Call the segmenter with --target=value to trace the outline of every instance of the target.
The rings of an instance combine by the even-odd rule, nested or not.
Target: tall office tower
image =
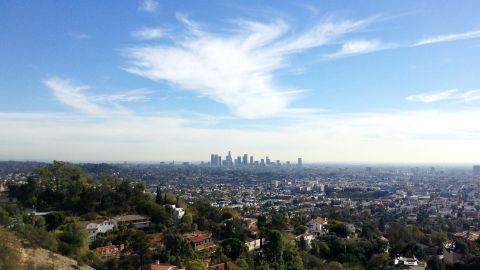
[[[214,157],[214,166],[218,166],[218,154],[215,154]]]
[[[248,163],[248,154],[244,154],[243,156],[243,160],[242,161],[243,165],[247,165]]]
[[[210,166],[213,167],[215,162],[214,158],[215,158],[214,154],[211,154]]]
[[[302,167],[303,163],[302,158],[298,158],[297,165],[298,167]]]
[[[241,160],[242,162],[241,156],[237,156],[236,160],[235,161],[235,166],[240,166],[241,164]]]
[[[473,175],[476,176],[480,176],[480,165],[477,165],[473,166]]]
[[[260,164],[261,165],[263,165],[261,166],[265,165],[265,160],[263,159],[261,159]]]
[[[222,160],[221,156],[218,156],[217,162],[217,166],[222,166]]]
[[[253,165],[254,161],[254,160],[253,156],[250,156],[250,164]]]
[[[269,165],[270,165],[270,160],[268,156],[266,158],[266,164]]]
[[[226,165],[228,166],[232,166],[233,164],[232,156],[231,155],[231,151],[228,151],[228,154],[226,158]]]
[[[276,160],[276,165],[279,166],[281,165],[280,160]]]

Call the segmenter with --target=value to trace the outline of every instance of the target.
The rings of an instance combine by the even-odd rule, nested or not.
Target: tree
[[[368,262],[368,269],[375,270],[379,270],[386,269],[388,265],[389,261],[389,259],[388,255],[384,253],[380,253],[380,254],[373,254]]]
[[[288,227],[287,220],[285,215],[281,213],[276,213],[272,215],[272,219],[271,221],[270,228],[277,230],[284,230],[288,229]]]
[[[183,216],[179,225],[179,228],[180,232],[190,232],[195,230],[195,225],[193,222],[193,218],[192,214],[188,211],[187,211],[184,216]]]
[[[299,247],[301,250],[306,251],[308,248],[307,242],[306,241],[304,237],[305,236],[301,236],[299,242]]]
[[[427,265],[427,269],[430,270],[445,270],[446,268],[444,263],[436,256],[433,256],[428,260]]]
[[[161,191],[159,186],[157,186],[156,193],[156,203],[159,204],[163,204]]]
[[[266,239],[266,243],[263,248],[265,255],[269,263],[280,262],[282,259],[282,255],[285,248],[285,240],[283,236],[280,232],[276,230],[272,230],[272,231],[267,232]]]
[[[186,270],[207,270],[207,268],[203,262],[199,260],[192,260],[188,262],[186,266]]]
[[[343,270],[344,268],[342,264],[336,261],[331,261],[333,262],[329,262],[326,267],[327,270]]]
[[[297,247],[293,242],[289,242],[286,246],[285,250],[282,255],[282,258],[285,263],[286,267],[287,270],[303,270],[304,268],[302,258]]]
[[[75,223],[68,223],[60,227],[59,233],[58,231],[59,251],[66,256],[80,256],[84,254],[88,251],[88,239],[87,232],[81,227]]]
[[[1,207],[0,208],[0,225],[7,225],[11,222],[10,221],[9,215],[7,211]]]
[[[437,232],[433,232],[431,236],[431,240],[434,245],[438,247],[438,246],[442,246],[442,244],[446,242],[448,239],[447,235],[445,232],[439,231],[435,231]]]
[[[167,254],[166,255],[170,261],[174,261],[177,263],[181,263],[189,260],[194,258],[194,253],[190,243],[181,236],[177,234],[167,233],[164,237],[164,242]]]
[[[239,240],[235,238],[230,238],[221,242],[221,246],[224,254],[232,260],[236,260],[243,255],[247,251],[245,246],[244,243]]]
[[[55,212],[45,215],[46,229],[49,231],[56,229],[65,222],[65,214],[62,212]]]
[[[333,232],[334,233],[339,237],[346,238],[348,235],[348,230],[345,224],[336,222],[332,222],[332,223],[329,227],[329,231]]]
[[[328,245],[324,242],[319,240],[313,240],[311,244],[311,253],[316,256],[320,258],[328,258],[330,254],[330,249]]]

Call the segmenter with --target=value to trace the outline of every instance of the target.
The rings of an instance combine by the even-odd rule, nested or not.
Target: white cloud
[[[276,126],[267,124],[260,128],[239,127],[235,128],[213,128],[209,125],[197,122],[224,121],[216,117],[212,120],[207,117],[186,118],[173,115],[111,115],[102,119],[73,114],[21,113],[0,113],[0,150],[0,159],[44,159],[110,161],[203,160],[207,160],[211,152],[223,153],[230,149],[235,153],[252,153],[256,158],[267,155],[282,160],[293,160],[300,156],[306,161],[355,162],[477,162],[480,149],[480,121],[480,110],[464,110],[455,112],[418,110],[380,113],[327,113],[287,125]]]
[[[142,0],[140,4],[140,9],[146,12],[152,13],[157,11],[158,7],[159,7],[159,3],[157,1],[153,0]]]
[[[153,93],[152,92],[151,90],[143,89],[133,89],[135,90],[131,90],[116,94],[115,94],[92,96],[92,99],[101,102],[105,101],[116,102],[124,102],[145,101],[150,100],[149,94]]]
[[[480,30],[475,30],[477,31],[473,31],[461,33],[457,33],[451,34],[441,35],[430,37],[418,41],[412,46],[420,46],[432,44],[437,43],[448,42],[462,40],[477,38],[480,38]]]
[[[383,44],[380,40],[356,40],[354,41],[350,41],[343,44],[339,51],[331,54],[325,55],[329,58],[337,58],[354,55],[361,54],[369,53],[382,50],[394,48],[394,45]]]
[[[406,99],[410,101],[417,102],[430,103],[449,100],[452,101],[471,102],[480,100],[480,90],[471,90],[462,92],[457,89],[452,89],[450,90],[435,92],[423,93],[415,95],[407,96]]]
[[[92,38],[91,37],[91,36],[85,33],[70,33],[70,36],[76,39],[83,40]]]
[[[127,111],[116,102],[144,101],[148,99],[148,95],[152,92],[145,89],[137,89],[115,94],[103,95],[94,95],[88,94],[85,90],[89,89],[90,87],[86,85],[76,85],[67,80],[57,77],[52,77],[44,81],[44,84],[52,91],[54,95],[60,102],[77,110],[92,115],[104,115],[114,113],[126,113]]]
[[[157,39],[161,38],[165,36],[165,29],[157,27],[158,28],[143,27],[132,32],[131,35],[135,38],[141,40],[150,40]]]
[[[61,79],[57,77],[52,77],[44,81],[45,85],[52,90],[56,98],[62,103],[66,105],[74,108],[80,111],[91,114],[105,114],[106,110],[91,100],[83,91],[89,88],[89,87],[85,85],[73,85],[68,81]]]
[[[178,87],[189,90],[208,97],[229,107],[236,116],[247,118],[267,117],[277,115],[289,108],[289,104],[295,96],[289,88],[283,87],[274,82],[274,72],[285,67],[285,60],[290,55],[327,44],[337,38],[366,26],[372,20],[351,21],[347,20],[334,22],[330,20],[326,20],[300,33],[295,34],[289,31],[289,26],[286,22],[279,20],[269,23],[240,20],[236,21],[236,28],[227,33],[212,33],[203,31],[197,24],[183,15],[177,15],[178,19],[185,25],[188,31],[180,37],[173,40],[173,45],[163,45],[135,47],[125,50],[125,56],[131,60],[125,69],[131,73],[157,81],[164,81],[172,83]]]

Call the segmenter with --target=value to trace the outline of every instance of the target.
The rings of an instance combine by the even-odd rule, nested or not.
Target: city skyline
[[[0,2],[0,28],[3,34],[0,46],[0,160],[137,161],[183,160],[202,161],[208,153],[230,149],[237,154],[248,148],[255,157],[265,152],[280,160],[288,160],[299,155],[310,163],[443,163],[479,164],[480,146],[480,83],[476,71],[480,66],[480,19],[476,14],[480,7],[478,1],[448,2],[440,4],[436,1],[343,2],[317,1],[228,1],[183,2],[150,0],[122,2],[72,1]]]
[[[303,158],[299,157],[296,163],[293,163],[289,160],[270,159],[269,155],[262,156],[256,160],[255,161],[254,155],[250,155],[247,153],[241,154],[237,156],[231,154],[229,150],[227,155],[222,158],[221,154],[216,154],[212,153],[210,156],[210,160],[206,163],[211,167],[231,167],[254,166],[279,166],[284,165],[289,166],[294,165],[298,167],[302,167],[303,163]],[[204,164],[203,160],[201,163]]]

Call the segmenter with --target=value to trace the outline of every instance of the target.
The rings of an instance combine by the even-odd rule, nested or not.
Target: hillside
[[[91,267],[86,265],[80,266],[78,265],[77,261],[72,259],[50,251],[40,248],[21,248],[22,263],[27,267],[24,268],[31,269],[36,269],[39,267],[44,267],[45,269],[66,270],[95,270]]]

